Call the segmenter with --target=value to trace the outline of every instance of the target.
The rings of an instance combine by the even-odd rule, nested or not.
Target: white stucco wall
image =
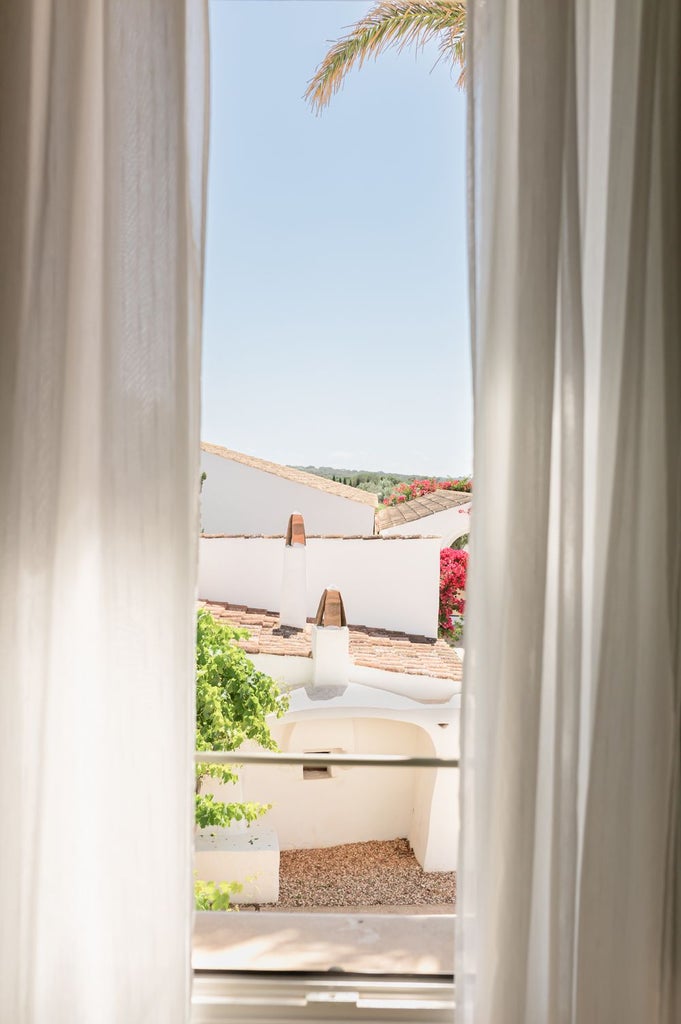
[[[264,821],[276,832],[281,849],[318,848],[363,841],[408,837],[420,861],[426,857],[430,831],[433,778],[437,773],[430,769],[382,768],[331,768],[329,778],[306,779],[300,766],[260,767],[249,765],[241,770],[245,799],[273,803]],[[402,753],[425,756],[433,754],[434,748],[423,728],[410,723],[379,718],[320,718],[296,723],[290,732],[284,749],[300,751],[328,750],[338,752]],[[451,794],[450,816],[455,815],[455,771],[450,770],[444,784]],[[449,849],[448,864],[454,862]]]
[[[202,470],[207,475],[202,487],[201,520],[203,533],[250,534],[280,534],[285,532],[290,514],[295,511],[302,513],[308,533],[348,535],[373,535],[375,511],[371,505],[325,492],[231,460],[202,450],[201,456]]]
[[[401,631],[435,637],[437,633],[439,590],[439,542],[437,538],[385,539],[361,540],[309,537],[306,548],[307,576],[307,614],[314,617],[323,590],[331,585],[341,589],[348,623]],[[221,601],[278,611],[281,603],[284,545],[284,538],[242,537],[201,537],[199,549],[199,597],[206,600]]]
[[[383,690],[396,694],[407,696],[414,700],[424,702],[447,702],[456,694],[461,693],[461,681],[421,675],[416,675],[352,664],[350,670],[350,682],[363,684],[377,690]]]
[[[458,769],[423,769],[417,783],[418,787],[415,798],[415,806],[419,811],[429,809],[418,822],[414,822],[411,841],[417,859],[426,872],[456,870],[458,861],[459,826],[459,791],[460,773]]]
[[[302,766],[245,766],[241,768],[238,788],[225,787],[222,799],[242,799],[274,804],[263,820],[263,825],[275,831],[281,849],[316,848],[356,842],[407,837],[416,856],[426,871],[456,870],[459,826],[458,809],[458,769],[331,767],[330,778],[304,778]],[[304,695],[292,696],[292,707],[308,709],[291,711],[283,720],[271,722],[271,730],[283,752],[394,753],[416,756],[458,757],[460,712],[457,699],[439,708],[410,708],[403,699],[391,700],[385,693],[372,696],[368,687],[350,687],[347,695],[311,707]],[[205,787],[221,795],[219,784],[211,783]]]
[[[455,696],[458,708],[461,691],[461,681],[452,679],[437,679],[432,676],[417,676],[402,672],[391,672],[386,669],[372,669],[365,665],[355,665],[350,658],[347,682],[368,686],[377,691],[376,697],[377,701],[381,690],[420,701],[438,701],[450,703]],[[297,655],[265,654],[248,654],[255,667],[280,683],[288,689],[299,686],[311,686],[314,679],[314,666],[311,657],[302,657]],[[460,655],[463,661],[463,650],[459,648]]]
[[[449,702],[451,698],[461,692],[461,681],[385,670],[356,664],[350,659],[348,670],[348,682],[363,685],[379,692],[374,695],[376,701],[380,701],[380,691],[408,697],[416,702]],[[260,653],[248,655],[256,667],[274,678],[287,689],[311,685],[314,679],[314,667],[312,659],[299,656],[284,656]],[[463,651],[458,651],[463,661]]]
[[[311,657],[295,656],[284,656],[261,653],[257,654],[249,654],[249,658],[259,670],[268,674],[287,689],[295,687],[306,686],[312,683],[313,677],[313,665]]]
[[[381,530],[381,536],[436,536],[441,538],[440,548],[448,547],[460,537],[470,532],[470,517],[471,503],[459,506],[429,515],[413,521]]]

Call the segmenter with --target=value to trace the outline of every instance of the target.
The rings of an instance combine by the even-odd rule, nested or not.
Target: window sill
[[[400,913],[348,913],[342,911],[338,913],[322,913],[275,911],[221,913],[217,912],[200,912],[195,915],[192,967],[197,971],[326,972],[335,971],[368,975],[425,976],[452,975],[454,959],[454,915],[449,913],[404,914]]]

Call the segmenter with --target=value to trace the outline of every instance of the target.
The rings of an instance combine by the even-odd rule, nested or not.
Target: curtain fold
[[[203,2],[140,0],[136,2],[29,0],[4,7],[0,20],[0,774],[0,1019],[15,1024],[186,1021],[190,984],[194,610],[198,524],[200,323],[205,179],[206,11]]]
[[[681,916],[679,911],[681,628],[681,411],[680,220],[681,10],[675,0],[554,0],[471,0],[469,7],[469,181],[475,399],[475,517],[471,533],[462,724],[461,836],[457,902],[457,1023],[673,1022],[680,1018]]]

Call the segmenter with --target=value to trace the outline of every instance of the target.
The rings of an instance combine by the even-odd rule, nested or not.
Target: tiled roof
[[[388,671],[460,681],[462,677],[462,661],[456,653],[445,641],[401,632],[351,625],[349,629],[350,658],[358,665]],[[223,603],[201,601],[200,606],[207,608],[216,619],[249,630],[250,636],[238,643],[248,654],[294,655],[311,658],[311,631],[279,626],[278,613]]]
[[[445,511],[471,502],[472,494],[465,492],[439,489],[433,492],[393,506],[382,506],[377,513],[377,525],[379,530],[401,525],[423,518],[438,512]]]
[[[461,681],[463,664],[460,658],[444,640],[360,626],[350,626],[350,653],[353,661],[359,665],[413,675],[420,675]]]
[[[267,461],[259,458],[234,451],[218,445],[202,442],[201,447],[203,451],[279,477],[297,483],[312,487],[330,494],[345,498],[369,505],[375,508],[378,502],[377,495],[319,476],[301,470]]]

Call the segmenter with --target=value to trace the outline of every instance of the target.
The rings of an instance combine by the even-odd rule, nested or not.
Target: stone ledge
[[[416,914],[249,912],[199,912],[195,916],[192,966],[196,971],[336,971],[372,974],[451,975],[454,969],[454,915],[441,913]]]

